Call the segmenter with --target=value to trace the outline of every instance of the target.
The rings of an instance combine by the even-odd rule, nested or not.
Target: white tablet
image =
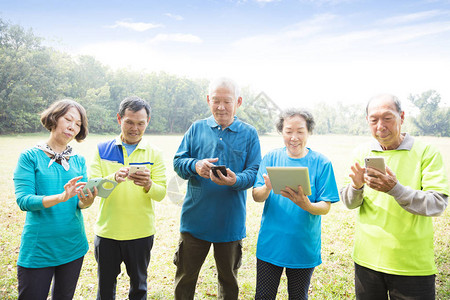
[[[89,180],[83,189],[83,193],[87,194],[87,189],[90,189],[92,193],[94,190],[94,186],[97,187],[98,192],[97,196],[104,198],[107,198],[113,190],[117,185],[117,182],[109,180],[105,178],[94,178]]]
[[[286,185],[287,186],[298,192],[298,186],[301,185],[306,196],[311,195],[311,189],[310,185],[308,167],[267,167],[267,172],[271,182],[273,190],[275,194],[281,194],[281,190],[285,189]]]

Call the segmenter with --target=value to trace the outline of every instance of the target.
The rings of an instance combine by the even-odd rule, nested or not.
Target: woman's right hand
[[[78,193],[86,184],[86,182],[76,182],[79,180],[83,178],[83,176],[79,176],[74,178],[73,178],[67,182],[64,186],[64,191],[61,195],[61,201],[59,202],[64,202],[78,194]]]
[[[267,174],[263,174],[265,185],[255,188],[253,188],[252,193],[253,198],[255,202],[264,202],[268,197],[269,196],[272,189],[271,181],[270,180],[268,175]]]
[[[83,176],[80,176],[73,178],[67,182],[64,186],[64,192],[60,194],[57,194],[49,196],[45,196],[42,201],[43,201],[43,205],[46,209],[47,208],[54,206],[60,203],[65,202],[69,199],[75,196],[86,184],[86,182],[76,182],[79,180],[83,178]]]

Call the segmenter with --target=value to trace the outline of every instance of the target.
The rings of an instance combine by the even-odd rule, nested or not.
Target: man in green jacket
[[[395,299],[435,299],[435,275],[437,271],[434,260],[432,216],[437,216],[443,213],[447,205],[449,192],[448,181],[442,157],[437,149],[401,131],[405,115],[397,97],[384,93],[369,100],[366,111],[369,128],[375,140],[358,148],[355,157],[356,162],[351,168],[350,183],[340,191],[342,200],[349,209],[358,208],[358,214],[353,254],[355,265],[355,286],[357,299],[372,300]],[[386,173],[371,167],[363,168],[366,157],[384,157]]]
[[[121,130],[121,135],[112,140],[98,144],[96,153],[90,168],[90,178],[101,177],[116,181],[118,185],[107,198],[101,198],[99,206],[99,212],[95,228],[95,255],[98,265],[98,284],[97,299],[115,299],[116,279],[120,272],[120,265],[124,261],[130,280],[129,299],[147,299],[147,269],[149,264],[155,229],[154,201],[161,201],[166,195],[166,183],[165,168],[161,151],[157,150],[147,139],[143,139],[143,135],[150,121],[151,111],[149,103],[135,96],[124,99],[121,103],[117,117]],[[129,168],[134,165],[146,166],[144,170],[133,173]]]

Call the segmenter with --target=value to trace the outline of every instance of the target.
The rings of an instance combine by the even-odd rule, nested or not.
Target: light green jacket
[[[131,240],[150,236],[156,233],[155,224],[154,201],[160,201],[165,197],[166,191],[166,181],[165,168],[161,151],[156,149],[144,138],[140,141],[135,150],[128,157],[126,149],[122,146],[121,138],[117,137],[115,140],[99,144],[96,150],[94,158],[89,170],[89,178],[96,178],[100,177],[114,180],[115,174],[120,168],[129,166],[132,163],[145,164],[151,173],[152,185],[147,194],[141,186],[136,185],[130,180],[118,184],[111,194],[106,198],[101,198],[99,205],[99,212],[95,228],[96,235],[106,238],[118,240]]]

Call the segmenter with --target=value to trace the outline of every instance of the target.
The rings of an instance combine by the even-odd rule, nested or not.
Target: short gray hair
[[[279,116],[276,124],[276,128],[279,133],[282,133],[285,119],[286,120],[296,116],[302,117],[306,122],[308,133],[312,134],[315,124],[314,118],[312,114],[308,111],[303,109],[299,109],[291,108],[282,112]]]
[[[391,100],[394,104],[397,112],[400,114],[402,113],[401,103],[399,99],[399,98],[394,95],[386,93],[382,94],[380,94],[373,97],[369,100],[366,106],[366,116],[368,116],[368,108],[370,104],[373,100],[382,99],[387,99]]]
[[[223,87],[229,89],[229,90],[234,92],[235,98],[236,101],[240,96],[240,88],[236,82],[229,78],[225,77],[221,77],[216,79],[215,79],[210,82],[208,91],[208,95],[211,95],[218,88]]]

